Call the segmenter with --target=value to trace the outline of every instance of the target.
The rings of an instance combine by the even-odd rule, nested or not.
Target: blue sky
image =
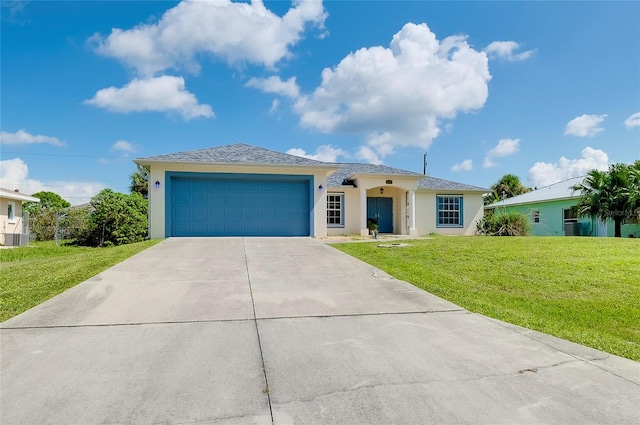
[[[428,171],[431,176],[487,187],[507,173],[517,174],[527,185],[539,187],[618,162],[632,162],[640,157],[640,2],[530,2],[324,1],[267,2],[41,1],[2,1],[0,95],[1,186],[29,193],[44,190],[57,192],[74,204],[83,203],[105,186],[126,193],[134,158],[210,147],[240,142],[328,161],[384,163],[389,166],[421,172],[423,153],[428,152]]]

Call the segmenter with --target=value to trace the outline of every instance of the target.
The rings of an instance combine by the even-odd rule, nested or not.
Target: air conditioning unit
[[[13,233],[15,234],[5,234],[5,246],[24,246],[28,245],[28,241],[29,239],[27,234],[17,234]]]

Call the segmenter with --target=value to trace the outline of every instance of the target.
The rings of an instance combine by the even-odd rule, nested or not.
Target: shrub
[[[477,223],[477,229],[476,233],[483,235],[496,236],[525,236],[531,233],[531,224],[525,214],[517,212],[497,212],[492,214],[485,214],[484,218]]]
[[[90,205],[90,212],[84,228],[76,241],[80,245],[101,246],[119,245],[141,241],[146,238],[148,225],[148,201],[138,193],[126,194],[119,193],[109,189],[105,189],[92,198]]]
[[[54,240],[56,233],[56,224],[59,212],[53,209],[45,208],[35,209],[29,215],[29,229],[35,240],[42,241]]]

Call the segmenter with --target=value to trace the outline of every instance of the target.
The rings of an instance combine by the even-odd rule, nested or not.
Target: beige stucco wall
[[[151,238],[165,238],[165,189],[166,185],[165,176],[166,171],[177,172],[223,173],[260,174],[309,175],[314,175],[313,188],[313,225],[310,236],[321,237],[327,236],[326,211],[327,176],[331,170],[324,168],[281,167],[238,165],[192,164],[154,164],[150,167],[149,184],[149,233]],[[160,181],[160,187],[155,189],[155,181]],[[320,184],[324,189],[319,189]]]
[[[0,245],[5,245],[5,234],[22,233],[23,226],[22,211],[22,202],[17,200],[9,200],[4,198],[0,198]],[[9,202],[13,202],[15,206],[14,216],[14,220],[10,221],[8,219],[8,206]]]
[[[476,223],[483,217],[483,201],[481,192],[431,191],[425,191],[421,190],[416,193],[416,226],[419,235],[425,235],[431,233],[446,235],[473,235],[476,229]],[[442,195],[463,196],[463,219],[464,223],[463,227],[459,228],[437,227],[436,212],[436,195]]]
[[[455,192],[447,191],[439,192],[422,190],[416,192],[416,227],[418,235],[425,235],[431,233],[446,235],[471,235],[475,233],[476,223],[483,217],[483,203],[482,194],[478,192]],[[330,188],[328,193],[345,193],[345,206],[344,210],[345,222],[345,227],[328,227],[328,235],[337,235],[361,234],[360,207],[360,188],[343,187],[339,188]],[[393,197],[393,212],[394,234],[409,234],[409,214],[407,210],[408,197],[408,191],[403,188],[384,186],[384,193],[380,195],[378,187],[366,191],[368,197]],[[464,226],[460,228],[437,227],[436,214],[436,195],[449,195],[464,196],[463,207],[463,214]]]
[[[351,186],[333,187],[328,190],[329,193],[344,193],[345,197],[344,216],[345,223],[344,227],[330,227],[326,230],[329,235],[366,234],[366,197],[384,197],[393,199],[393,234],[409,234],[407,207],[407,200],[408,192],[417,188],[417,181],[416,177],[392,176],[382,176],[368,175],[366,176],[358,176],[355,180],[357,188]],[[391,184],[386,182],[391,179]],[[379,193],[382,187],[383,193]]]

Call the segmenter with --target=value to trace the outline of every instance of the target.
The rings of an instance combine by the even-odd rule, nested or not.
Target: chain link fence
[[[70,209],[60,212],[44,209],[31,214],[25,213],[23,221],[26,227],[24,233],[28,236],[30,241],[49,241],[54,240],[57,246],[64,241],[71,240],[78,238],[86,228],[88,222],[89,210],[86,208]]]

